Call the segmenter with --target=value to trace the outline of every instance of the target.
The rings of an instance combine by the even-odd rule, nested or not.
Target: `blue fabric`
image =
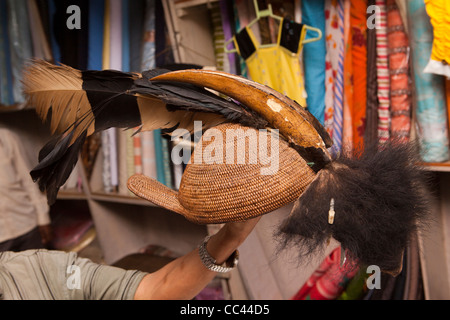
[[[30,59],[32,58],[33,54],[27,5],[26,0],[8,0],[7,4],[8,12],[8,33],[9,31],[12,77],[12,81],[14,101],[16,103],[22,103],[26,101],[22,93],[22,73],[24,64]]]
[[[433,31],[429,16],[426,12],[425,5],[423,0],[412,0],[407,2],[408,20],[414,22],[410,24],[410,44],[412,51],[412,58],[417,106],[416,115],[417,123],[419,129],[417,133],[421,147],[423,161],[428,162],[441,162],[449,159],[449,154],[445,88],[444,77],[430,73],[424,73],[423,71],[430,58],[432,47],[433,35]]]
[[[321,124],[324,124],[325,102],[325,62],[326,50],[325,27],[325,7],[324,0],[302,0],[302,23],[322,30],[322,38],[318,41],[313,42],[306,44],[303,49],[303,60],[305,79],[305,89],[307,93],[307,109],[319,120]],[[317,36],[317,34],[307,31],[306,39]]]
[[[130,31],[129,29],[130,39],[129,37],[130,45],[130,71],[137,72],[142,72],[141,66],[142,46],[144,28],[143,27],[145,19],[145,14],[146,0],[129,0],[128,6],[129,14],[132,18],[129,25]]]
[[[103,45],[104,21],[104,0],[89,0],[89,34],[88,38],[89,43],[88,48],[88,70],[102,70]]]
[[[5,105],[9,105],[14,103],[12,87],[12,75],[11,64],[10,51],[8,29],[8,24],[7,9],[6,0],[0,0],[0,99],[0,103]]]
[[[122,71],[127,72],[131,71],[130,70],[130,36],[129,15],[129,1],[127,0],[122,0]]]
[[[48,2],[49,17],[50,23],[50,36],[49,34],[51,48],[54,61],[58,64],[61,61],[61,57],[60,48],[56,40],[54,32],[53,33],[54,27],[54,15],[56,11],[56,7],[54,1],[57,1],[55,0]]]
[[[150,40],[143,41],[143,45],[141,61],[141,71],[154,69],[156,67],[155,62],[155,46],[154,37]],[[149,38],[150,34],[155,32],[155,0],[146,0],[146,14],[144,24],[144,31],[147,35],[144,34],[144,38]]]

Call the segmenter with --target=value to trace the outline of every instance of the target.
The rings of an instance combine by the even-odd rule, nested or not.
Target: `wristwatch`
[[[239,253],[236,249],[231,256],[226,260],[224,264],[220,265],[216,265],[216,260],[209,254],[206,248],[207,243],[211,236],[207,236],[199,246],[199,255],[201,260],[205,267],[212,271],[216,272],[225,273],[230,271],[238,265]]]

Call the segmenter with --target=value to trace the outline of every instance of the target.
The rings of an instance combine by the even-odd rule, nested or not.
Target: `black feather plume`
[[[77,157],[87,136],[112,127],[123,128],[139,128],[143,130],[163,129],[168,132],[180,126],[191,131],[195,120],[202,121],[204,129],[228,121],[237,122],[257,128],[262,128],[268,125],[266,121],[246,107],[230,99],[226,99],[203,88],[197,86],[179,83],[161,83],[150,81],[151,77],[170,71],[165,69],[150,70],[139,74],[112,70],[94,71],[80,71],[67,66],[57,66],[40,60],[34,61],[25,68],[23,80],[24,92],[28,99],[28,103],[36,107],[36,111],[43,120],[51,119],[51,130],[61,134],[48,143],[40,152],[40,162],[31,172],[32,178],[39,183],[40,189],[47,192],[49,204],[54,203],[59,189],[65,182],[77,161]]]
[[[86,92],[95,120],[95,131],[98,132],[112,127],[125,128],[131,128],[141,125],[141,120],[137,97],[130,94],[126,94],[132,87],[137,76],[136,74],[112,70],[105,70],[103,71],[82,71],[82,77],[83,83],[82,87]]]
[[[48,201],[51,206],[56,200],[57,194],[61,186],[66,182],[74,168],[78,160],[78,156],[86,137],[86,132],[83,132],[72,144],[73,132],[63,137],[58,137],[49,142],[41,151],[39,157],[39,163],[30,173],[33,180],[38,182],[39,187],[42,192],[46,192]]]

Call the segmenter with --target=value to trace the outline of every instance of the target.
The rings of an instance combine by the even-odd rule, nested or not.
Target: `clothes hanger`
[[[302,42],[303,45],[309,43],[317,41],[321,39],[322,37],[322,31],[318,28],[313,27],[308,25],[303,25],[303,26],[306,30],[310,30],[317,33],[317,36],[313,38],[305,39]]]
[[[256,13],[256,18],[251,21],[247,26],[247,27],[251,28],[254,24],[262,18],[269,17],[279,21],[283,21],[283,17],[278,16],[273,13],[272,5],[269,2],[268,8],[263,10],[259,10],[259,6],[258,5],[257,0],[253,0]],[[317,33],[317,37],[307,39],[302,41],[302,44],[305,44],[320,40],[322,37],[322,32],[320,29],[306,25],[304,25],[304,29],[310,30]],[[224,45],[224,49],[225,53],[234,53],[238,51],[235,49],[228,49],[229,44],[234,41],[234,36],[227,41],[226,41]],[[273,44],[263,44],[258,47],[263,48],[274,46]]]

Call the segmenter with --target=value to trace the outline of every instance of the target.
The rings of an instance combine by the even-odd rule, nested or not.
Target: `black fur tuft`
[[[356,155],[341,154],[330,164],[320,171],[315,179],[296,202],[289,217],[283,222],[277,233],[282,248],[292,244],[298,247],[301,261],[307,262],[309,255],[325,248],[331,236],[336,239],[347,252],[349,257],[361,265],[377,265],[386,272],[394,272],[400,268],[403,252],[407,246],[412,232],[425,226],[429,215],[428,173],[418,166],[419,154],[415,145],[392,141],[380,147],[376,146],[368,147],[362,152]],[[334,198],[335,219],[333,224],[328,223],[331,198]]]

